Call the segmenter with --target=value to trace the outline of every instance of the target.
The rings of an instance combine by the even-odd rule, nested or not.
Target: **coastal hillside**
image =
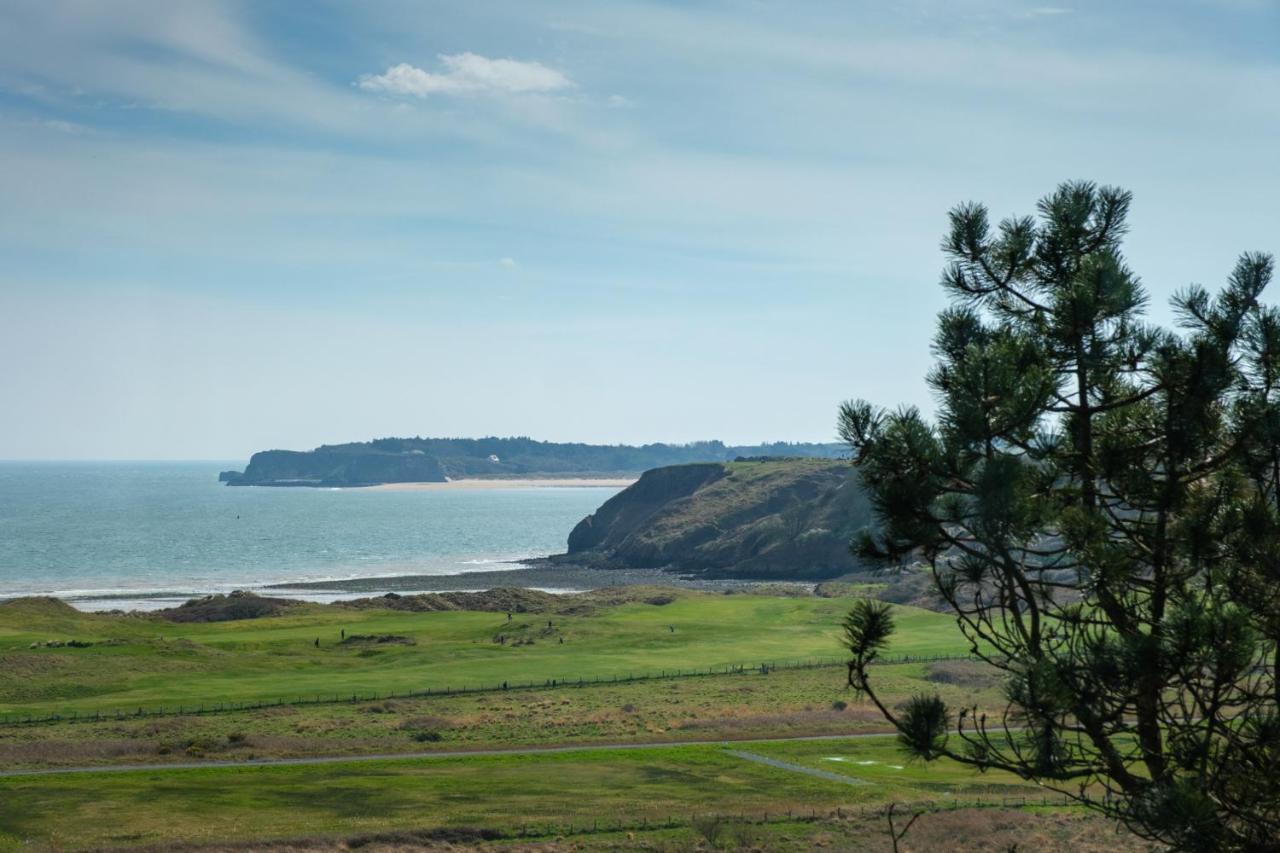
[[[779,442],[750,446],[731,446],[715,440],[683,444],[651,444],[640,446],[545,442],[522,437],[470,439],[466,438],[383,438],[368,442],[321,446],[310,451],[271,450],[254,453],[245,471],[223,471],[219,479],[231,485],[317,486],[355,486],[402,482],[441,482],[447,479],[637,475],[652,468],[689,463],[727,462],[739,457],[776,456],[836,459],[845,451],[842,445]]]
[[[551,559],[555,562],[607,568],[662,568],[709,578],[826,579],[859,569],[847,547],[852,536],[870,522],[870,506],[849,464],[834,460],[790,458],[672,466],[648,471],[634,484],[610,499],[576,526],[569,536],[567,553]]]
[[[383,452],[345,452],[319,448],[308,452],[273,450],[254,453],[244,473],[230,471],[220,474],[220,480],[232,485],[313,486],[361,486],[395,482],[444,482],[447,478],[439,459],[419,451],[397,453]]]

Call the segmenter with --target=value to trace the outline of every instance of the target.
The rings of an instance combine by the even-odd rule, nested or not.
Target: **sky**
[[[254,451],[401,435],[519,435],[588,442],[834,440],[836,406],[849,397],[932,408],[925,382],[934,317],[946,302],[938,284],[947,209],[968,199],[987,202],[994,218],[1027,213],[1062,180],[1086,178],[1135,192],[1127,254],[1163,321],[1169,294],[1193,281],[1217,288],[1242,250],[1280,251],[1280,0],[1105,2],[986,0],[832,2],[516,0],[512,2],[5,0],[0,18],[0,459],[244,459]]]

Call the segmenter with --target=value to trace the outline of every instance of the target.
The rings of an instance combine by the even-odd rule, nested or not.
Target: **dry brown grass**
[[[421,715],[406,719],[398,725],[401,730],[430,730],[437,731],[454,727],[454,720],[444,717],[432,715]]]
[[[727,819],[716,822],[713,847],[705,827],[572,836],[531,841],[503,840],[478,829],[462,828],[370,834],[342,839],[316,837],[247,844],[182,845],[163,849],[197,851],[201,853],[241,853],[252,848],[282,853],[334,853],[359,849],[367,853],[403,853],[407,851],[506,851],[510,853],[567,853],[571,851],[687,851],[691,850],[792,851],[824,850],[881,853],[890,849],[883,812],[860,812],[842,819],[822,820],[812,823],[754,824]],[[1103,819],[1083,812],[1053,812],[995,809],[962,809],[926,813],[914,824],[900,845],[904,853],[922,853],[942,850],[951,853],[1004,853],[1016,845],[1016,850],[1039,853],[1146,853],[1156,850]]]
[[[155,742],[136,739],[119,739],[115,740],[96,740],[91,742],[57,741],[0,742],[0,766],[16,766],[102,762],[148,757],[153,757],[157,754]]]
[[[984,663],[977,661],[947,661],[931,664],[927,669],[926,679],[935,683],[951,685],[958,687],[982,690],[997,686],[1001,681],[1003,674]]]
[[[920,818],[908,833],[903,846],[905,850],[914,852],[944,850],[966,853],[970,851],[1006,851],[1016,844],[1019,851],[1070,851],[1076,853],[1119,853],[1123,851],[1146,851],[1155,849],[1102,818],[1077,812],[1037,812],[997,809],[972,809],[927,814]]]

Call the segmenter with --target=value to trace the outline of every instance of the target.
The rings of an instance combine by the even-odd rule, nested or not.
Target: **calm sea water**
[[[237,463],[22,463],[0,463],[0,598],[34,594],[57,595],[83,608],[158,606],[199,594],[298,581],[413,574],[446,574],[511,567],[510,561],[563,551],[571,527],[618,490],[599,487],[434,491],[229,487],[216,482],[217,473]]]

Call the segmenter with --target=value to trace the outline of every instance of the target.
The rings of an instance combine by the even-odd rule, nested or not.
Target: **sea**
[[[218,472],[244,463],[202,462],[0,462],[0,599],[34,595],[56,596],[83,610],[152,609],[169,606],[200,595],[281,584],[416,575],[444,575],[520,568],[520,560],[563,552],[571,528],[619,490],[615,487],[560,487],[430,490],[229,487],[217,481]],[[271,589],[272,593],[318,601],[351,596],[330,591]],[[361,594],[378,594],[375,583]]]

